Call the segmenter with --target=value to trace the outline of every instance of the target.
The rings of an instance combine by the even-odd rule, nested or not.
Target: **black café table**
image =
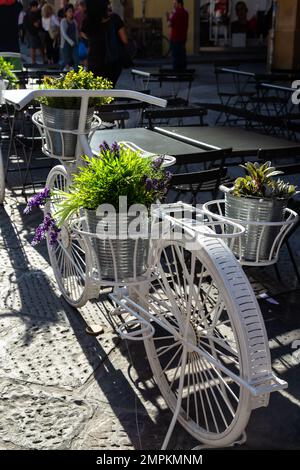
[[[193,126],[191,127],[155,127],[154,130],[159,135],[175,139],[179,142],[188,144],[203,150],[217,150],[221,149],[232,148],[234,157],[240,157],[255,156],[259,149],[266,150],[295,148],[299,145],[299,154],[300,152],[300,144],[283,139],[262,134],[235,127],[207,127]]]
[[[100,145],[105,141],[110,145],[114,142],[120,142],[124,141],[131,142],[135,144],[144,150],[158,154],[166,154],[176,157],[176,163],[179,165],[183,164],[188,155],[199,156],[199,162],[201,162],[201,154],[205,154],[207,150],[196,147],[184,142],[181,142],[175,139],[144,128],[133,128],[129,129],[100,130],[94,133],[90,144],[93,152],[98,154]]]

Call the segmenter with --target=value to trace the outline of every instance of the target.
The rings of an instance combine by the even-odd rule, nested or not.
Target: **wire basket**
[[[101,119],[93,113],[90,117],[90,123],[87,127],[85,132],[79,133],[78,129],[71,130],[67,129],[60,129],[47,125],[45,122],[44,116],[42,111],[38,111],[32,116],[32,120],[39,130],[42,140],[42,151],[46,156],[66,161],[75,160],[75,155],[76,147],[79,135],[88,135],[90,140],[96,130],[101,129]]]
[[[88,238],[97,272],[98,280],[113,285],[113,284],[120,285],[126,281],[131,282],[138,282],[144,279],[149,266],[150,240],[150,229],[141,235],[129,235],[127,229],[136,216],[132,216],[125,214],[121,216],[121,223],[119,216],[105,217],[96,215],[96,211],[82,210],[83,217],[72,222],[72,229],[75,231]]]
[[[299,219],[298,214],[287,207],[284,211],[284,217],[282,221],[269,222],[265,222],[254,220],[242,220],[232,219],[224,216],[225,212],[225,200],[214,200],[203,205],[203,209],[208,218],[214,218],[216,214],[221,216],[229,221],[237,223],[245,228],[244,234],[237,239],[233,238],[227,240],[228,245],[235,255],[239,260],[241,264],[251,266],[263,266],[275,264],[278,261],[280,249],[286,237],[295,224]],[[269,235],[273,233],[274,235],[273,240]],[[229,229],[225,226],[224,228],[227,233]],[[266,237],[268,237],[268,244],[265,243]],[[254,233],[258,235],[253,239]],[[249,246],[251,246],[251,250],[248,250]]]

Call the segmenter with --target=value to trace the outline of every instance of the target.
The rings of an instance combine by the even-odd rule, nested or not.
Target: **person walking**
[[[0,52],[20,52],[19,38],[18,25],[18,19],[23,7],[18,1],[1,0],[0,5]]]
[[[42,45],[40,33],[42,28],[41,23],[41,12],[38,7],[38,3],[37,0],[31,0],[29,9],[26,14],[24,18],[24,27],[31,55],[32,64],[36,64],[36,51],[39,51],[44,63],[44,51]]]
[[[115,13],[110,11],[110,4],[109,0],[86,0],[86,8],[87,6],[86,16],[82,24],[81,35],[87,39],[89,47],[88,54],[88,68],[97,76],[101,76],[111,81],[114,88],[122,70],[122,59],[124,58],[128,41],[123,20]]]
[[[188,27],[189,17],[187,10],[184,8],[184,4],[183,0],[173,0],[173,12],[166,14],[168,23],[170,30],[170,39],[173,69],[178,71],[186,69],[187,62],[186,55],[186,44]]]
[[[74,8],[72,4],[67,4],[65,8],[64,17],[60,24],[61,42],[61,46],[64,66],[65,70],[69,70],[72,67],[77,70],[79,61],[78,58],[78,33],[77,24],[74,18]]]
[[[59,40],[60,28],[60,24],[57,18],[54,14],[53,8],[50,4],[46,3],[41,9],[42,19],[42,26],[45,33],[45,41],[46,53],[47,59],[49,64],[53,64],[58,62],[59,55],[58,52]]]

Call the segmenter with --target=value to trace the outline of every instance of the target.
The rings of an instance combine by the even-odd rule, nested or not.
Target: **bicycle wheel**
[[[178,421],[195,438],[209,446],[220,447],[230,445],[240,437],[248,422],[252,407],[250,391],[235,381],[230,372],[249,382],[264,372],[271,370],[268,344],[262,317],[252,289],[242,269],[232,254],[221,240],[202,237],[191,252],[186,242],[170,241],[162,241],[157,248],[158,252],[157,279],[152,283],[149,295],[149,310],[162,324],[156,326],[154,338],[144,340],[147,356],[157,384],[166,402],[173,413],[175,409],[180,389],[182,400]],[[184,359],[183,352],[183,334],[188,315],[188,341],[203,351],[206,356],[189,347]],[[180,373],[183,377],[183,388],[180,388]],[[266,395],[265,407],[270,396]]]
[[[1,144],[0,145],[0,204],[3,204],[5,196],[5,173],[3,160]]]
[[[51,264],[57,282],[63,296],[68,303],[77,308],[83,306],[91,297],[91,293],[89,273],[91,272],[92,263],[90,246],[85,237],[82,237],[71,229],[69,223],[65,223],[62,228],[58,238],[58,242],[56,246],[51,246],[47,238],[48,251]],[[68,184],[68,175],[66,169],[61,164],[51,169],[47,179],[46,186],[51,189],[67,190]],[[53,199],[47,203],[44,210],[45,213],[55,213],[55,203],[58,199]]]

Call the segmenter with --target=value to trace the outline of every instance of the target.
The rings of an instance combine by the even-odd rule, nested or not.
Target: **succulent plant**
[[[244,177],[240,177],[236,179],[233,189],[233,194],[238,197],[244,197],[242,196],[276,199],[274,198],[289,199],[296,193],[296,187],[279,179],[274,179],[274,177],[284,173],[276,170],[276,168],[271,166],[271,162],[268,161],[261,165],[258,163],[248,163],[240,166],[245,169],[248,174]]]

